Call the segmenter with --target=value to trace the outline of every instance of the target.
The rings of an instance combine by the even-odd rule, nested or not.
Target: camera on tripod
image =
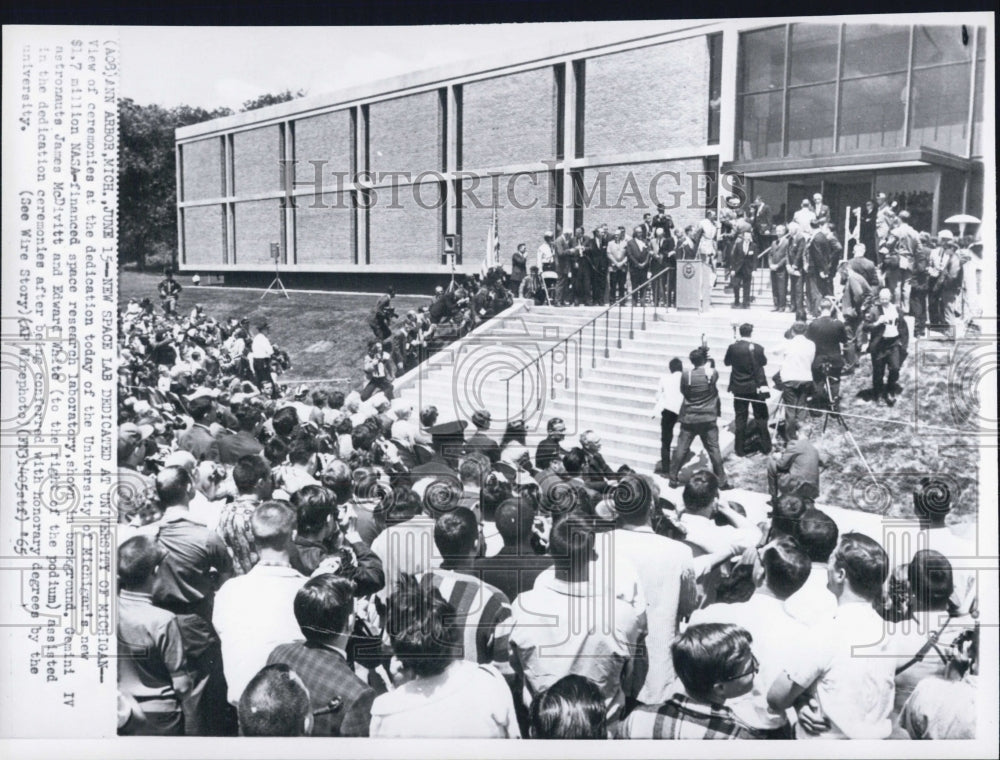
[[[838,411],[840,398],[840,381],[839,374],[835,372],[837,368],[834,362],[828,360],[817,363],[816,368],[820,381],[817,390],[818,400],[827,405],[831,411]]]

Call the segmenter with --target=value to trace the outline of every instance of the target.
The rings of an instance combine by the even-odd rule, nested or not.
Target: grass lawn
[[[976,519],[978,503],[979,444],[990,445],[985,433],[975,433],[977,403],[965,373],[952,368],[967,366],[980,347],[974,344],[926,340],[911,342],[910,353],[902,368],[900,382],[903,390],[895,406],[875,405],[858,398],[858,392],[871,386],[871,362],[866,355],[855,374],[843,379],[841,409],[848,427],[876,477],[876,486],[849,438],[833,419],[822,433],[823,418],[812,418],[812,432],[804,432],[819,450],[825,464],[821,472],[821,491],[818,501],[893,517],[912,516],[912,495],[922,477],[933,474],[945,478],[952,489],[952,519],[959,523]],[[729,457],[725,467],[738,486],[766,492],[766,458],[759,454],[746,458]]]
[[[290,300],[272,291],[261,301],[261,290],[205,287],[193,287],[186,276],[179,279],[184,288],[178,305],[182,313],[190,311],[196,303],[201,303],[208,315],[218,320],[248,317],[252,322],[259,317],[267,317],[272,343],[288,352],[292,362],[292,368],[281,377],[280,383],[289,383],[301,380],[325,380],[313,386],[335,388],[345,391],[362,386],[364,374],[361,368],[368,341],[374,337],[366,321],[376,299],[370,295],[307,293],[290,292]],[[123,271],[119,280],[119,303],[124,306],[130,297],[149,297],[159,304],[156,287],[163,275]],[[430,297],[397,296],[393,301],[400,316],[428,302]]]

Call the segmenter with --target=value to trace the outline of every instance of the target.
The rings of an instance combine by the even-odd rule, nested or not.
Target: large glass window
[[[913,71],[911,99],[912,103],[910,138],[910,145],[931,147],[961,155],[966,154],[968,139],[968,106],[971,73],[968,63]]]
[[[961,62],[971,60],[972,50],[972,40],[964,38],[962,26],[919,26],[914,27],[914,47],[913,62],[915,67]]]
[[[741,36],[741,58],[739,70],[739,89],[740,93],[766,91],[784,88],[785,48],[786,29],[782,26],[747,33]]]
[[[745,159],[758,159],[768,157],[778,157],[782,155],[782,92],[742,96],[741,133],[742,137],[740,153]]]
[[[847,24],[845,28],[843,55],[843,74],[844,79],[895,72],[905,72],[908,62],[910,35],[910,28],[906,26]]]
[[[808,84],[831,81],[837,78],[837,62],[840,25],[806,23],[793,25],[791,32],[791,55],[789,85]]]
[[[708,144],[715,145],[719,144],[721,105],[721,79],[722,57],[722,33],[709,35],[708,39],[710,67],[709,84]]]
[[[902,73],[887,76],[871,77],[843,82],[841,91],[840,124],[837,147],[838,152],[874,150],[901,146],[904,140],[903,129],[905,114],[906,74]]]
[[[788,154],[796,156],[802,156],[833,152],[835,88],[833,84],[790,89],[788,93]]]

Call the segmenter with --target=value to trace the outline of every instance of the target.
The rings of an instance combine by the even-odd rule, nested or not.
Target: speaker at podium
[[[677,263],[676,304],[677,310],[697,310],[702,311],[711,309],[711,295],[715,281],[715,272],[709,264],[701,260],[682,260]]]

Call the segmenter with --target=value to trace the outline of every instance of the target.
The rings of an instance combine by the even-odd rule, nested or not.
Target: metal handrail
[[[619,333],[618,348],[621,348],[620,331],[622,318],[621,309],[628,300],[641,291],[650,288],[653,283],[676,269],[674,268],[665,268],[657,274],[646,279],[643,283],[627,292],[624,296],[609,304],[597,315],[583,324],[547,349],[543,351],[529,363],[504,379],[506,384],[507,418],[510,418],[509,401],[509,382],[521,374],[523,387],[524,373],[541,361],[545,355],[551,353],[568,342],[573,337],[579,334],[602,318],[609,319],[611,310],[619,307],[618,321]],[[645,330],[645,302],[642,303],[643,313],[641,329]],[[633,302],[630,308],[630,320],[636,306]],[[555,388],[553,384],[550,391],[554,399],[555,393]],[[630,339],[635,337],[630,326]],[[607,341],[605,347],[605,358],[607,358]],[[566,379],[568,388],[568,372]],[[582,366],[578,372],[582,373]]]

